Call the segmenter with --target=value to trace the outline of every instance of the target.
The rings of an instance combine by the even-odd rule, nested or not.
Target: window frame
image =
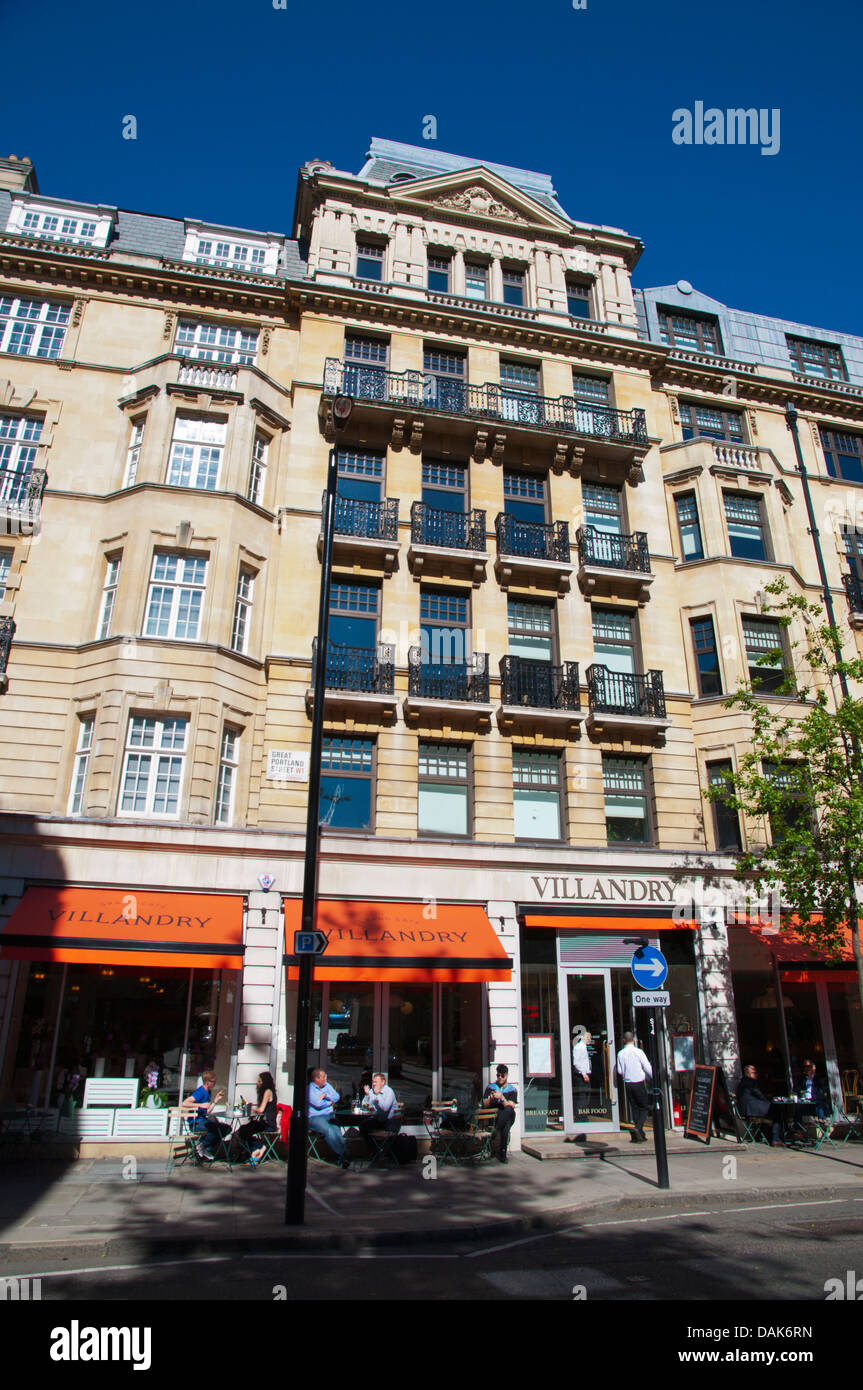
[[[594,318],[592,310],[593,306],[592,302],[594,285],[578,278],[577,276],[566,274],[565,283],[568,315],[572,318],[590,320]],[[574,303],[583,303],[586,309],[584,313],[574,311]]]
[[[426,279],[426,288],[433,293],[439,293],[448,294],[452,293],[453,254],[439,253],[430,249],[427,252]],[[431,284],[431,278],[434,274],[445,276],[446,282],[445,286],[439,286]]]
[[[477,302],[489,302],[489,262],[465,256],[464,261],[464,272],[465,278],[464,297]],[[468,285],[472,277],[478,284],[482,280],[483,294],[470,293]]]
[[[673,494],[676,518],[681,549],[681,563],[689,563],[705,559],[704,541],[701,528],[697,494],[694,490]],[[690,528],[694,526],[697,537],[699,554],[695,555],[686,555],[686,533],[684,528]],[[687,503],[691,501],[694,514],[694,519],[686,521],[681,517],[681,503]]]
[[[0,501],[24,502],[27,489],[27,482],[35,468],[45,420],[44,414],[0,413]],[[8,427],[14,427],[14,433]]]
[[[206,552],[190,553],[167,549],[156,548],[153,552],[142,626],[142,636],[161,641],[202,642],[201,631],[203,621],[210,557]],[[190,562],[204,561],[203,582],[190,582],[183,579],[174,580],[155,576],[157,564],[163,558],[176,560],[185,565]],[[177,631],[184,592],[192,595],[200,593],[200,601],[197,608],[197,618],[195,636],[179,636]],[[168,633],[147,631],[149,624],[161,611],[161,603],[154,608],[154,595],[156,590],[171,589],[172,593],[169,608]]]
[[[356,237],[355,272],[355,279],[372,283],[385,283],[384,273],[387,243],[377,240],[372,237],[367,237],[360,233]],[[362,261],[378,268],[379,274],[365,274],[359,269]]]
[[[740,814],[720,801],[712,800],[711,804],[715,853],[743,853],[743,841],[740,818]],[[734,774],[734,763],[730,758],[705,760],[705,776],[709,788],[726,783],[724,772]],[[724,836],[721,832],[721,823],[724,819],[729,828],[734,825],[734,843],[723,843]]]
[[[863,485],[863,435],[853,431],[837,430],[819,424],[819,436],[827,474],[836,480],[855,485]],[[852,477],[846,477],[841,466],[842,455],[859,459],[859,475]]]
[[[732,410],[706,403],[680,399],[678,403],[682,436],[684,441],[702,438],[711,439],[730,444],[744,445],[748,443],[744,412],[740,410]],[[697,419],[698,412],[711,412],[720,418],[720,422],[713,432],[707,427],[700,425]],[[736,431],[731,421],[735,419],[739,421],[739,430]]]
[[[167,486],[197,491],[218,492],[227,448],[228,418],[219,416],[199,414],[195,412],[177,411],[174,418],[170,441],[165,480]],[[216,443],[199,438],[178,438],[178,431],[182,426],[218,426],[222,435],[221,442]],[[218,453],[214,474],[212,470],[213,459],[205,457],[204,452]],[[178,457],[178,451],[191,450],[191,459]],[[189,481],[176,480],[181,477],[188,464]],[[212,475],[212,486],[206,482]]]
[[[5,600],[9,577],[11,573],[15,558],[15,546],[4,547],[4,546],[0,548],[0,602],[4,602]]]
[[[661,340],[671,347],[681,351],[694,352],[720,357],[724,356],[724,348],[719,321],[715,316],[688,312],[676,307],[657,305],[659,329]],[[673,319],[689,322],[694,327],[697,346],[688,341],[677,344]],[[710,338],[712,345],[707,344]]]
[[[690,616],[689,622],[698,686],[699,698],[715,698],[723,695],[723,686],[719,647],[717,643],[714,617],[712,613]],[[712,646],[699,646],[699,635],[696,629],[705,627],[709,625]],[[715,668],[709,672],[704,673],[700,657],[712,651],[715,658]],[[713,690],[705,690],[704,685],[704,674],[714,675],[717,688]]]
[[[189,751],[189,733],[190,719],[188,715],[141,715],[129,713],[123,749],[123,759],[117,803],[117,817],[138,817],[163,821],[182,820],[186,774],[186,762]],[[146,807],[143,811],[135,808],[123,810],[123,801],[130,759],[134,757],[150,757],[150,765],[147,775]],[[159,763],[163,758],[169,762],[178,761],[180,766],[176,798],[176,810],[160,812],[152,810],[159,781]],[[144,725],[153,724],[159,735],[159,742],[155,736],[152,745],[131,743],[132,734],[136,721]],[[169,723],[183,726],[183,744],[179,754],[175,746],[163,743],[165,726]]]
[[[83,804],[89,772],[89,764],[93,750],[93,736],[95,725],[95,712],[78,716],[78,730],[73,758],[72,774],[66,812],[70,816],[81,816],[83,812]]]
[[[41,300],[26,296],[0,294],[0,353],[10,355],[49,360],[60,359],[65,340],[66,332],[70,324],[72,306],[61,301]],[[38,306],[39,315],[21,314],[22,306]],[[27,325],[33,325],[33,331],[22,352],[19,346],[25,341]],[[17,344],[13,346],[12,341],[16,336],[16,327],[22,325]]]
[[[566,811],[564,795],[565,791],[565,761],[561,750],[539,749],[512,743],[512,779],[514,840],[518,843],[565,844]],[[531,792],[545,789],[557,792],[558,835],[543,837],[519,835],[517,829],[516,792]],[[556,766],[557,779],[556,784],[521,777],[517,774],[516,757],[527,759],[527,767],[534,761],[539,768],[543,763]],[[538,804],[545,805],[553,804],[550,798]]]
[[[452,511],[453,515],[467,515],[470,510],[470,468],[465,464],[455,463],[448,459],[422,456],[421,467],[420,501],[432,510]],[[437,493],[445,493],[462,498],[463,506],[460,513],[456,508],[436,508],[433,502],[427,500],[425,493],[427,488]],[[450,481],[444,472],[442,481],[431,476],[430,470],[457,470],[461,477],[458,483]]]
[[[241,563],[238,571],[230,638],[230,649],[238,654],[247,655],[248,651],[254,600],[254,592],[258,572],[251,566]],[[246,589],[243,588],[244,580],[248,581]]]
[[[722,493],[724,523],[728,542],[728,553],[733,559],[760,563],[770,563],[774,559],[772,548],[764,495],[760,493],[728,490],[723,488]],[[733,518],[729,517],[728,502],[735,499],[757,506],[762,554],[757,556],[735,553],[734,547],[735,541],[739,542],[743,537],[733,537],[730,529],[732,524],[742,528],[748,525],[754,534],[754,525],[741,517]]]
[[[234,818],[240,757],[239,746],[243,731],[240,727],[224,722],[222,730],[213,817],[213,825],[229,826],[234,824]],[[232,757],[228,757],[227,746],[230,738],[235,744]],[[226,806],[224,793],[226,784],[228,789]]]
[[[356,835],[374,835],[376,822],[377,776],[377,739],[373,737],[358,736],[350,734],[324,732],[321,759],[321,791],[326,777],[334,775],[333,770],[325,765],[325,761],[332,750],[333,742],[360,746],[358,750],[362,757],[366,743],[370,746],[370,762],[368,772],[362,766],[356,770],[350,767],[335,769],[341,776],[349,780],[369,781],[369,826],[336,826],[326,825],[321,817],[321,803],[319,797],[318,822],[321,833]]]
[[[502,276],[502,302],[513,307],[527,307],[527,268],[523,266],[516,266],[503,264],[501,268]],[[513,292],[517,292],[517,297],[513,297]]]
[[[551,666],[560,665],[558,634],[557,606],[554,600],[541,600],[523,596],[507,594],[507,641],[508,655],[514,655],[524,660],[546,661]],[[512,652],[512,638],[523,641],[532,637],[548,638],[550,649],[548,657],[538,656],[525,656]],[[530,610],[539,610],[550,615],[548,629],[539,628],[532,624],[528,615]],[[525,610],[522,615],[518,610]]]
[[[821,380],[847,382],[849,378],[841,345],[794,335],[785,334],[786,344],[792,369],[804,375],[816,377]],[[812,371],[812,364],[806,362],[803,353],[806,348],[819,350],[825,368],[824,372]],[[830,354],[835,354],[839,363],[830,363]]]
[[[208,362],[221,365],[256,366],[260,342],[260,331],[257,326],[250,329],[213,320],[178,316],[174,338],[173,353],[181,357],[198,362]],[[192,341],[181,341],[181,334],[192,328],[193,332]],[[216,334],[216,341],[206,342],[206,334]],[[231,335],[233,342],[220,341],[223,335]],[[248,340],[248,344],[243,343],[244,336]]]
[[[273,441],[271,436],[261,429],[256,429],[253,438],[253,444],[247,488],[247,500],[258,506],[263,506],[265,494],[270,447]]]
[[[447,633],[463,633],[461,659],[449,660],[449,650],[445,657],[438,655],[436,659],[429,642],[429,649],[421,663],[422,669],[432,669],[443,666],[450,666],[456,669],[467,668],[473,658],[473,617],[470,591],[449,588],[438,583],[420,584],[420,649],[422,655],[426,646],[426,628]],[[442,599],[450,610],[453,604],[464,603],[465,617],[453,616],[448,611],[444,617],[428,616],[428,600],[436,600],[438,608]]]
[[[792,673],[785,630],[779,620],[762,614],[745,614],[741,614],[742,647],[744,661],[750,686],[755,693],[763,695],[788,694],[777,688],[792,681]],[[777,641],[769,646],[759,648],[750,648],[746,641],[748,624],[776,630]],[[781,677],[767,675],[774,671],[778,672],[779,667],[757,666],[757,657],[775,649],[781,652]],[[756,686],[752,673],[758,673],[758,682]],[[765,686],[765,678],[770,682],[770,686]]]
[[[419,739],[417,746],[417,836],[424,839],[450,839],[469,840],[474,838],[474,782],[473,745],[469,743],[454,742],[447,740]],[[421,792],[423,785],[431,787],[440,786],[464,788],[466,828],[464,832],[451,830],[434,830],[423,827],[421,823]],[[456,777],[431,773],[423,773],[421,768],[424,749],[447,750],[454,754],[464,753],[464,774]]]
[[[582,372],[574,366],[572,372],[572,390],[574,399],[593,405],[607,406],[613,409],[612,398],[613,379]],[[593,390],[589,388],[579,391],[579,385],[584,386],[585,383],[592,383],[603,390]]]
[[[656,828],[653,822],[651,772],[650,759],[646,758],[622,756],[615,754],[602,754],[602,771],[604,806],[604,813],[606,824],[606,837],[608,845],[642,845],[651,846],[656,844]],[[617,795],[618,799],[623,799],[628,795],[634,798],[643,796],[645,837],[641,839],[618,838],[609,835],[609,819],[624,820],[638,818],[634,817],[608,816],[608,799],[609,795]],[[628,764],[632,767],[640,767],[642,775],[642,790],[629,793],[620,787],[609,790],[606,777],[606,765],[610,768],[612,764],[623,766]]]
[[[600,636],[600,643],[608,647],[616,648],[622,652],[629,651],[632,655],[632,670],[620,674],[643,675],[640,645],[640,628],[637,611],[625,608],[591,603],[591,633],[593,652],[593,660],[595,664],[604,666],[611,671],[617,673],[618,667],[608,667],[606,662],[598,658],[596,650],[597,638],[596,628],[598,615],[610,615],[615,618],[627,620],[630,634],[628,639],[618,639]]]
[[[111,632],[123,552],[117,551],[105,555],[105,576],[102,587],[96,629],[96,641],[106,640],[111,636]]]
[[[127,489],[136,484],[141,451],[146,428],[147,416],[146,412],[129,419],[129,440],[127,445],[124,468],[122,488]]]

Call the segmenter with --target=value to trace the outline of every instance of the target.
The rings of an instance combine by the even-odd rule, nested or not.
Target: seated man
[[[214,1162],[213,1149],[217,1146],[220,1136],[231,1133],[231,1127],[209,1117],[215,1105],[224,1099],[225,1093],[220,1089],[214,1096],[212,1093],[216,1078],[216,1073],[210,1069],[202,1072],[201,1083],[192,1094],[184,1099],[181,1108],[185,1110],[197,1105],[197,1111],[194,1121],[194,1129],[201,1132],[201,1137],[196,1144],[196,1151],[199,1158],[206,1162]]]
[[[489,1106],[497,1106],[498,1114],[495,1120],[495,1134],[497,1138],[497,1157],[501,1163],[507,1163],[507,1150],[510,1131],[514,1122],[518,1098],[516,1086],[508,1081],[508,1068],[500,1063],[496,1069],[496,1083],[487,1086],[483,1096],[483,1104]]]
[[[817,1070],[812,1060],[808,1059],[803,1062],[803,1074],[797,1085],[797,1090],[803,1102],[814,1105],[817,1118],[825,1118],[830,1107],[830,1101],[826,1083],[817,1076]]]
[[[314,1069],[311,1074],[311,1079],[308,1089],[309,1130],[313,1130],[324,1138],[342,1168],[347,1168],[349,1164],[345,1156],[346,1141],[340,1129],[333,1121],[334,1103],[340,1100],[339,1094],[327,1081],[326,1071],[320,1069]]]
[[[372,1078],[371,1088],[366,1084],[362,1087],[366,1095],[362,1106],[369,1111],[357,1123],[368,1154],[373,1154],[374,1148],[370,1135],[375,1131],[384,1130],[389,1133],[399,1132],[401,1122],[398,1116],[398,1102],[394,1091],[389,1087],[383,1074],[375,1073]]]
[[[771,1101],[764,1096],[759,1087],[757,1069],[752,1064],[744,1068],[743,1075],[737,1089],[736,1098],[740,1115],[746,1118],[770,1118],[771,1108]],[[778,1122],[773,1118],[771,1130],[771,1142],[777,1145],[780,1141],[780,1128]]]

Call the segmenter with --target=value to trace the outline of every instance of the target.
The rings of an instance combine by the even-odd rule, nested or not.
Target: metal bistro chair
[[[427,1133],[431,1143],[430,1154],[440,1162],[450,1161],[457,1164],[460,1160],[465,1142],[465,1132],[464,1128],[445,1127],[444,1121],[457,1117],[458,1109],[455,1100],[433,1102],[425,1109],[423,1117]]]
[[[398,1137],[404,1112],[404,1105],[398,1102],[395,1115],[399,1122],[399,1130],[388,1130],[384,1129],[368,1131],[367,1134],[373,1149],[366,1165],[369,1169],[376,1166],[382,1166],[392,1158],[392,1150],[394,1142]]]
[[[486,1160],[492,1158],[492,1144],[495,1134],[495,1124],[498,1113],[498,1107],[477,1107],[470,1121],[466,1133],[465,1158],[470,1162]]]
[[[768,1127],[772,1128],[772,1121],[766,1116],[746,1116],[741,1113],[735,1097],[733,1103],[733,1114],[743,1132],[741,1142],[746,1143],[770,1142]]]

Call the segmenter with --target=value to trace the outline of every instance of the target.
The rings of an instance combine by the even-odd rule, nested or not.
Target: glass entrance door
[[[560,971],[561,1028],[564,1119],[566,1133],[584,1133],[619,1130],[618,1102],[614,1071],[616,1053],[609,969],[586,970],[565,968]]]

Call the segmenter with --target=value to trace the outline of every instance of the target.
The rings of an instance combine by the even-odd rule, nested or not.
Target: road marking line
[[[177,1265],[222,1262],[233,1258],[227,1254],[205,1257],[191,1257],[181,1260],[157,1261],[123,1265],[104,1265],[84,1268],[72,1267],[65,1269],[17,1274],[7,1274],[1,1277],[8,1279],[12,1278],[29,1279],[36,1278],[67,1277],[90,1274],[121,1272],[133,1270],[140,1271]]]

